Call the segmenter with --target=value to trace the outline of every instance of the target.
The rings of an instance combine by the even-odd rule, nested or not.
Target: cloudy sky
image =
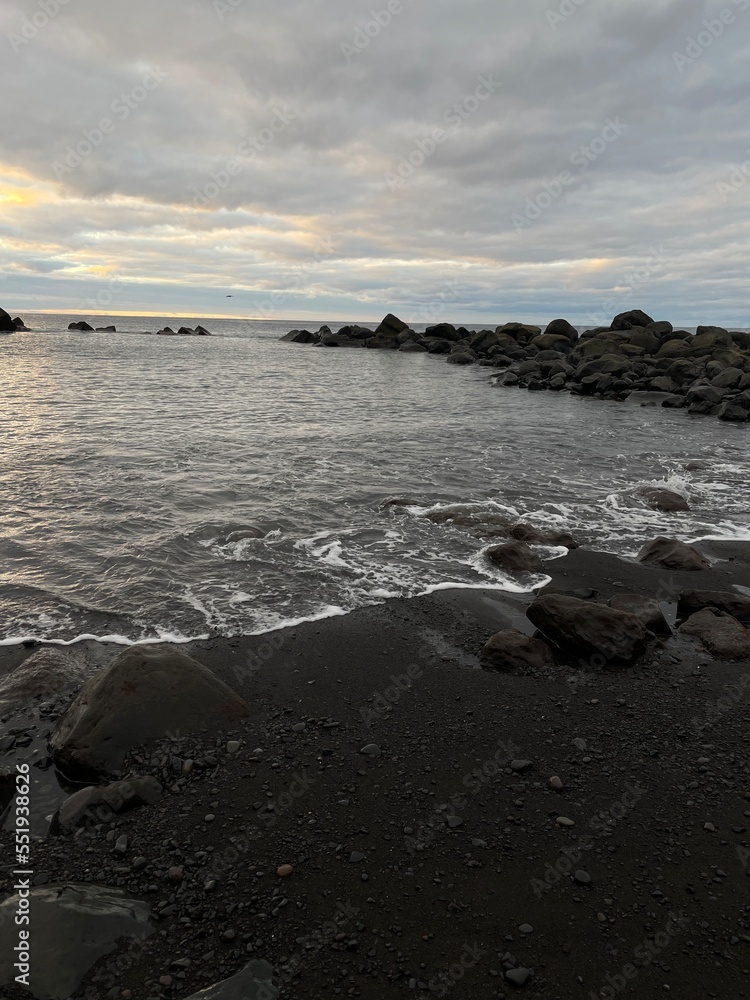
[[[708,322],[750,327],[748,302],[750,171],[750,0],[338,0],[3,0],[0,4],[0,303],[13,314],[40,310],[279,318],[374,319],[391,309],[409,320],[542,320],[560,316],[593,325],[634,306],[687,325]]]

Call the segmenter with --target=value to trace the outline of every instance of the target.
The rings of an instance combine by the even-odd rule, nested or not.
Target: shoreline
[[[121,777],[151,775],[165,787],[161,801],[101,821],[75,835],[33,841],[34,875],[47,885],[69,880],[119,889],[150,905],[157,934],[100,960],[72,997],[134,999],[191,995],[238,972],[251,960],[270,962],[281,997],[330,998],[332,988],[366,1000],[437,994],[485,1000],[514,996],[522,979],[526,995],[575,1000],[600,993],[637,948],[655,948],[652,961],[636,962],[638,996],[662,995],[665,982],[680,996],[692,995],[696,983],[719,994],[741,996],[750,938],[750,887],[743,862],[750,838],[740,818],[747,806],[743,743],[750,662],[717,661],[690,636],[654,638],[645,657],[629,668],[564,653],[556,664],[504,672],[479,668],[479,652],[491,634],[508,627],[535,632],[525,613],[533,596],[463,588],[395,599],[338,616],[265,634],[179,645],[248,701],[251,717],[224,729],[173,735],[127,755]],[[579,548],[552,564],[548,590],[596,594],[599,603],[626,591],[660,599],[668,612],[683,589],[750,589],[750,543],[713,542],[701,547],[716,563],[702,571],[666,570]],[[103,667],[121,649],[92,641],[75,651]],[[0,651],[4,669],[36,652],[16,647]],[[656,939],[676,916],[684,933]],[[70,692],[43,724],[50,729]],[[561,777],[561,792],[547,786],[551,776]],[[287,863],[295,869],[290,878],[275,873]],[[10,985],[8,1000],[29,996]],[[1,831],[0,844],[8,850],[10,832]],[[716,941],[725,959],[716,964]]]

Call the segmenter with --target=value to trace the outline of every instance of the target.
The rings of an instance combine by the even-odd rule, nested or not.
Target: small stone
[[[581,885],[588,885],[592,882],[591,877],[586,871],[582,870],[576,870],[573,877],[575,882]]]
[[[572,742],[575,747],[580,750],[583,751],[587,749],[587,744],[585,740],[581,738],[575,738]]]
[[[716,829],[714,824],[710,822],[706,822],[704,825],[704,830],[711,832],[715,832],[715,828]]]
[[[227,941],[232,941],[236,939],[237,933],[235,929],[229,928],[222,933],[222,938]]]
[[[163,986],[168,986],[172,985],[173,977],[169,975],[164,975],[159,978],[159,983]]]
[[[230,756],[238,753],[240,749],[241,745],[240,741],[235,740],[227,742],[227,752]]]
[[[285,878],[289,877],[293,874],[295,870],[293,866],[289,864],[285,864],[280,866],[277,870],[277,876],[281,878]]]
[[[601,912],[597,912],[597,919],[602,923],[606,922],[607,918],[605,914]]]
[[[379,757],[382,753],[381,749],[378,745],[373,743],[374,744],[369,744],[362,748],[360,752],[362,754],[373,757]]]
[[[126,854],[128,847],[128,838],[126,835],[122,835],[117,839],[114,850],[120,854]]]
[[[519,760],[512,760],[510,766],[513,771],[521,773],[526,771],[533,767],[533,762],[528,760]]]
[[[529,924],[523,924],[518,927],[520,934],[528,935],[533,933],[533,927]]]
[[[183,881],[185,873],[183,867],[173,867],[169,869],[168,874],[169,879],[176,882]]]
[[[455,816],[450,816],[447,820],[447,824],[449,828],[454,829],[460,827],[463,823],[462,818]]]
[[[560,777],[556,775],[552,775],[548,780],[548,784],[549,788],[553,790],[558,792],[564,790],[564,784]]]
[[[205,822],[212,822],[216,819],[215,814],[210,813],[205,816]]]
[[[132,864],[133,869],[138,870],[146,866],[147,864],[147,860],[144,856],[140,856],[135,858]]]
[[[350,856],[349,863],[357,863],[361,862],[365,860],[365,855],[360,852],[353,851]]]
[[[508,981],[519,988],[525,986],[531,975],[531,970],[524,968],[517,968],[506,971],[505,976]]]
[[[301,722],[292,726],[292,731],[297,733],[304,732],[307,727],[305,722]]]
[[[558,816],[556,820],[557,824],[564,827],[571,827],[575,825],[574,821],[567,817],[562,816]]]

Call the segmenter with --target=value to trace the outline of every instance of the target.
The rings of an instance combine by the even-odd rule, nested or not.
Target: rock
[[[284,864],[277,868],[277,876],[281,878],[288,878],[293,874],[295,869],[292,865],[288,864]]]
[[[157,331],[157,336],[175,336],[177,335],[174,330],[173,331],[170,327],[166,327],[161,330]]]
[[[427,349],[423,344],[412,341],[407,341],[400,346],[399,351],[406,353],[427,353]]]
[[[57,697],[63,691],[81,683],[85,675],[83,663],[76,654],[53,647],[43,647],[30,655],[0,681],[0,713],[29,705],[35,699],[40,698],[45,700]]]
[[[111,822],[113,814],[119,814],[144,805],[153,805],[162,798],[162,785],[153,775],[116,782],[105,786],[92,786],[79,790],[63,802],[53,817],[50,829],[52,836],[70,833],[78,827]]]
[[[461,336],[453,324],[441,323],[432,326],[426,327],[424,336],[428,338],[436,338],[443,339],[454,342],[460,340]]]
[[[517,669],[538,669],[554,664],[554,655],[551,649],[545,642],[528,636],[516,629],[508,629],[497,633],[488,640],[480,654],[480,662],[483,668],[505,671]]]
[[[548,785],[551,790],[558,792],[564,791],[564,784],[562,780],[558,776],[554,775],[548,779]]]
[[[4,309],[0,308],[0,332],[6,333],[7,332],[15,332],[15,327],[14,322],[9,314]]]
[[[249,716],[250,710],[246,702],[208,669],[186,655],[166,646],[133,646],[124,651],[85,685],[58,723],[50,739],[49,748],[56,765],[64,774],[76,780],[91,780],[119,768],[126,753],[135,747],[177,732],[184,734],[207,728],[218,728]]]
[[[597,655],[616,663],[632,664],[646,650],[647,630],[640,620],[632,614],[578,599],[555,594],[546,594],[537,598],[527,610],[527,618],[552,642],[577,654],[586,656]]]
[[[360,750],[361,754],[372,757],[377,757],[381,756],[382,752],[380,747],[376,744],[368,744]]]
[[[679,632],[697,637],[716,659],[732,661],[750,659],[750,630],[732,616],[713,608],[706,608],[690,616],[680,627]]]
[[[689,511],[690,507],[686,499],[680,494],[666,488],[652,487],[643,487],[638,491],[638,495],[643,498],[652,509],[667,512],[678,512]]]
[[[470,351],[464,351],[462,352],[451,353],[446,359],[448,363],[464,366],[474,364],[476,360],[476,355]]]
[[[375,331],[375,338],[391,338],[396,339],[401,332],[409,330],[408,325],[393,314],[389,313],[384,318]]]
[[[110,326],[100,328],[96,328],[96,332],[116,332],[116,327],[112,325]]]
[[[234,740],[228,742],[226,749],[228,755],[235,755],[239,752],[241,745],[240,741]]]
[[[610,600],[608,605],[616,610],[631,614],[638,618],[645,627],[654,634],[671,635],[671,630],[657,602],[648,599],[638,594],[616,594]]]
[[[124,944],[143,940],[155,932],[149,922],[150,911],[147,904],[131,898],[122,890],[88,884],[61,884],[30,889],[29,900],[31,917],[30,940],[32,956],[30,964],[30,992],[39,1000],[63,1000],[77,991],[84,977],[99,959]],[[19,895],[5,900],[0,907],[0,986],[12,984],[17,972],[12,963],[17,961],[14,950],[18,943],[19,929],[13,921],[19,904]]]
[[[249,963],[245,968],[234,976],[213,986],[191,995],[187,1000],[276,1000],[279,996],[279,991],[273,984],[274,970],[268,962],[255,960]]]
[[[648,327],[656,322],[644,312],[636,309],[619,314],[615,316],[611,324],[610,329],[614,331],[620,331],[629,330],[635,327]]]
[[[294,329],[284,336],[280,338],[282,341],[294,343],[308,344],[317,343],[320,338],[318,335],[307,330],[300,330]]]
[[[563,827],[571,827],[575,825],[575,822],[571,819],[567,817],[561,816],[557,816],[556,820],[556,824]]]
[[[565,319],[555,319],[549,323],[544,332],[544,336],[562,336],[568,339],[569,343],[576,343],[579,336],[577,329]]]
[[[576,883],[580,885],[589,885],[592,880],[590,874],[584,870],[576,870],[574,873],[573,878]]]
[[[677,615],[680,620],[685,620],[698,611],[708,608],[716,609],[732,616],[745,625],[750,625],[750,597],[737,593],[729,592],[711,591],[685,590],[680,593],[678,600]]]
[[[490,547],[486,553],[487,557],[492,563],[505,571],[513,573],[520,572],[531,572],[538,573],[544,571],[544,564],[540,558],[526,543],[514,540]]]
[[[497,327],[495,332],[501,334],[506,334],[513,338],[518,344],[527,344],[535,337],[541,334],[541,327],[514,322],[510,322]]]
[[[578,543],[569,533],[552,529],[540,529],[528,524],[523,523],[513,526],[510,530],[511,538],[529,543],[553,546],[562,546],[572,550],[578,548]]]
[[[678,541],[661,536],[643,546],[637,557],[638,561],[661,566],[675,570],[696,571],[710,568],[710,562],[696,547]]]
[[[84,321],[72,322],[68,327],[68,330],[72,331],[91,332],[95,332],[93,327]]]
[[[698,327],[698,332],[689,344],[692,356],[703,356],[712,354],[720,348],[731,348],[735,345],[731,335],[727,330],[717,327]]]
[[[12,321],[15,331],[20,332],[30,332],[28,328],[20,317],[15,317]]]
[[[505,972],[505,978],[515,986],[521,988],[527,983],[532,974],[530,969],[525,968],[519,968],[515,969],[512,969]]]
[[[730,367],[725,369],[718,375],[711,379],[711,384],[717,388],[727,388],[732,389],[738,387],[743,377],[744,373],[741,369],[734,367]]]
[[[722,403],[719,408],[717,414],[719,420],[726,422],[747,422],[750,418],[750,393],[744,393],[748,398],[737,397],[733,400],[729,400]]]

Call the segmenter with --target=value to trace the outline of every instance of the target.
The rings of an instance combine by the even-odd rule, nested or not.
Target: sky
[[[685,325],[750,326],[748,301],[750,174],[750,0],[276,0],[0,0],[0,304],[13,315],[48,310],[88,315],[139,314],[371,320],[391,311],[413,322],[538,322],[559,317],[598,326],[631,307]]]

